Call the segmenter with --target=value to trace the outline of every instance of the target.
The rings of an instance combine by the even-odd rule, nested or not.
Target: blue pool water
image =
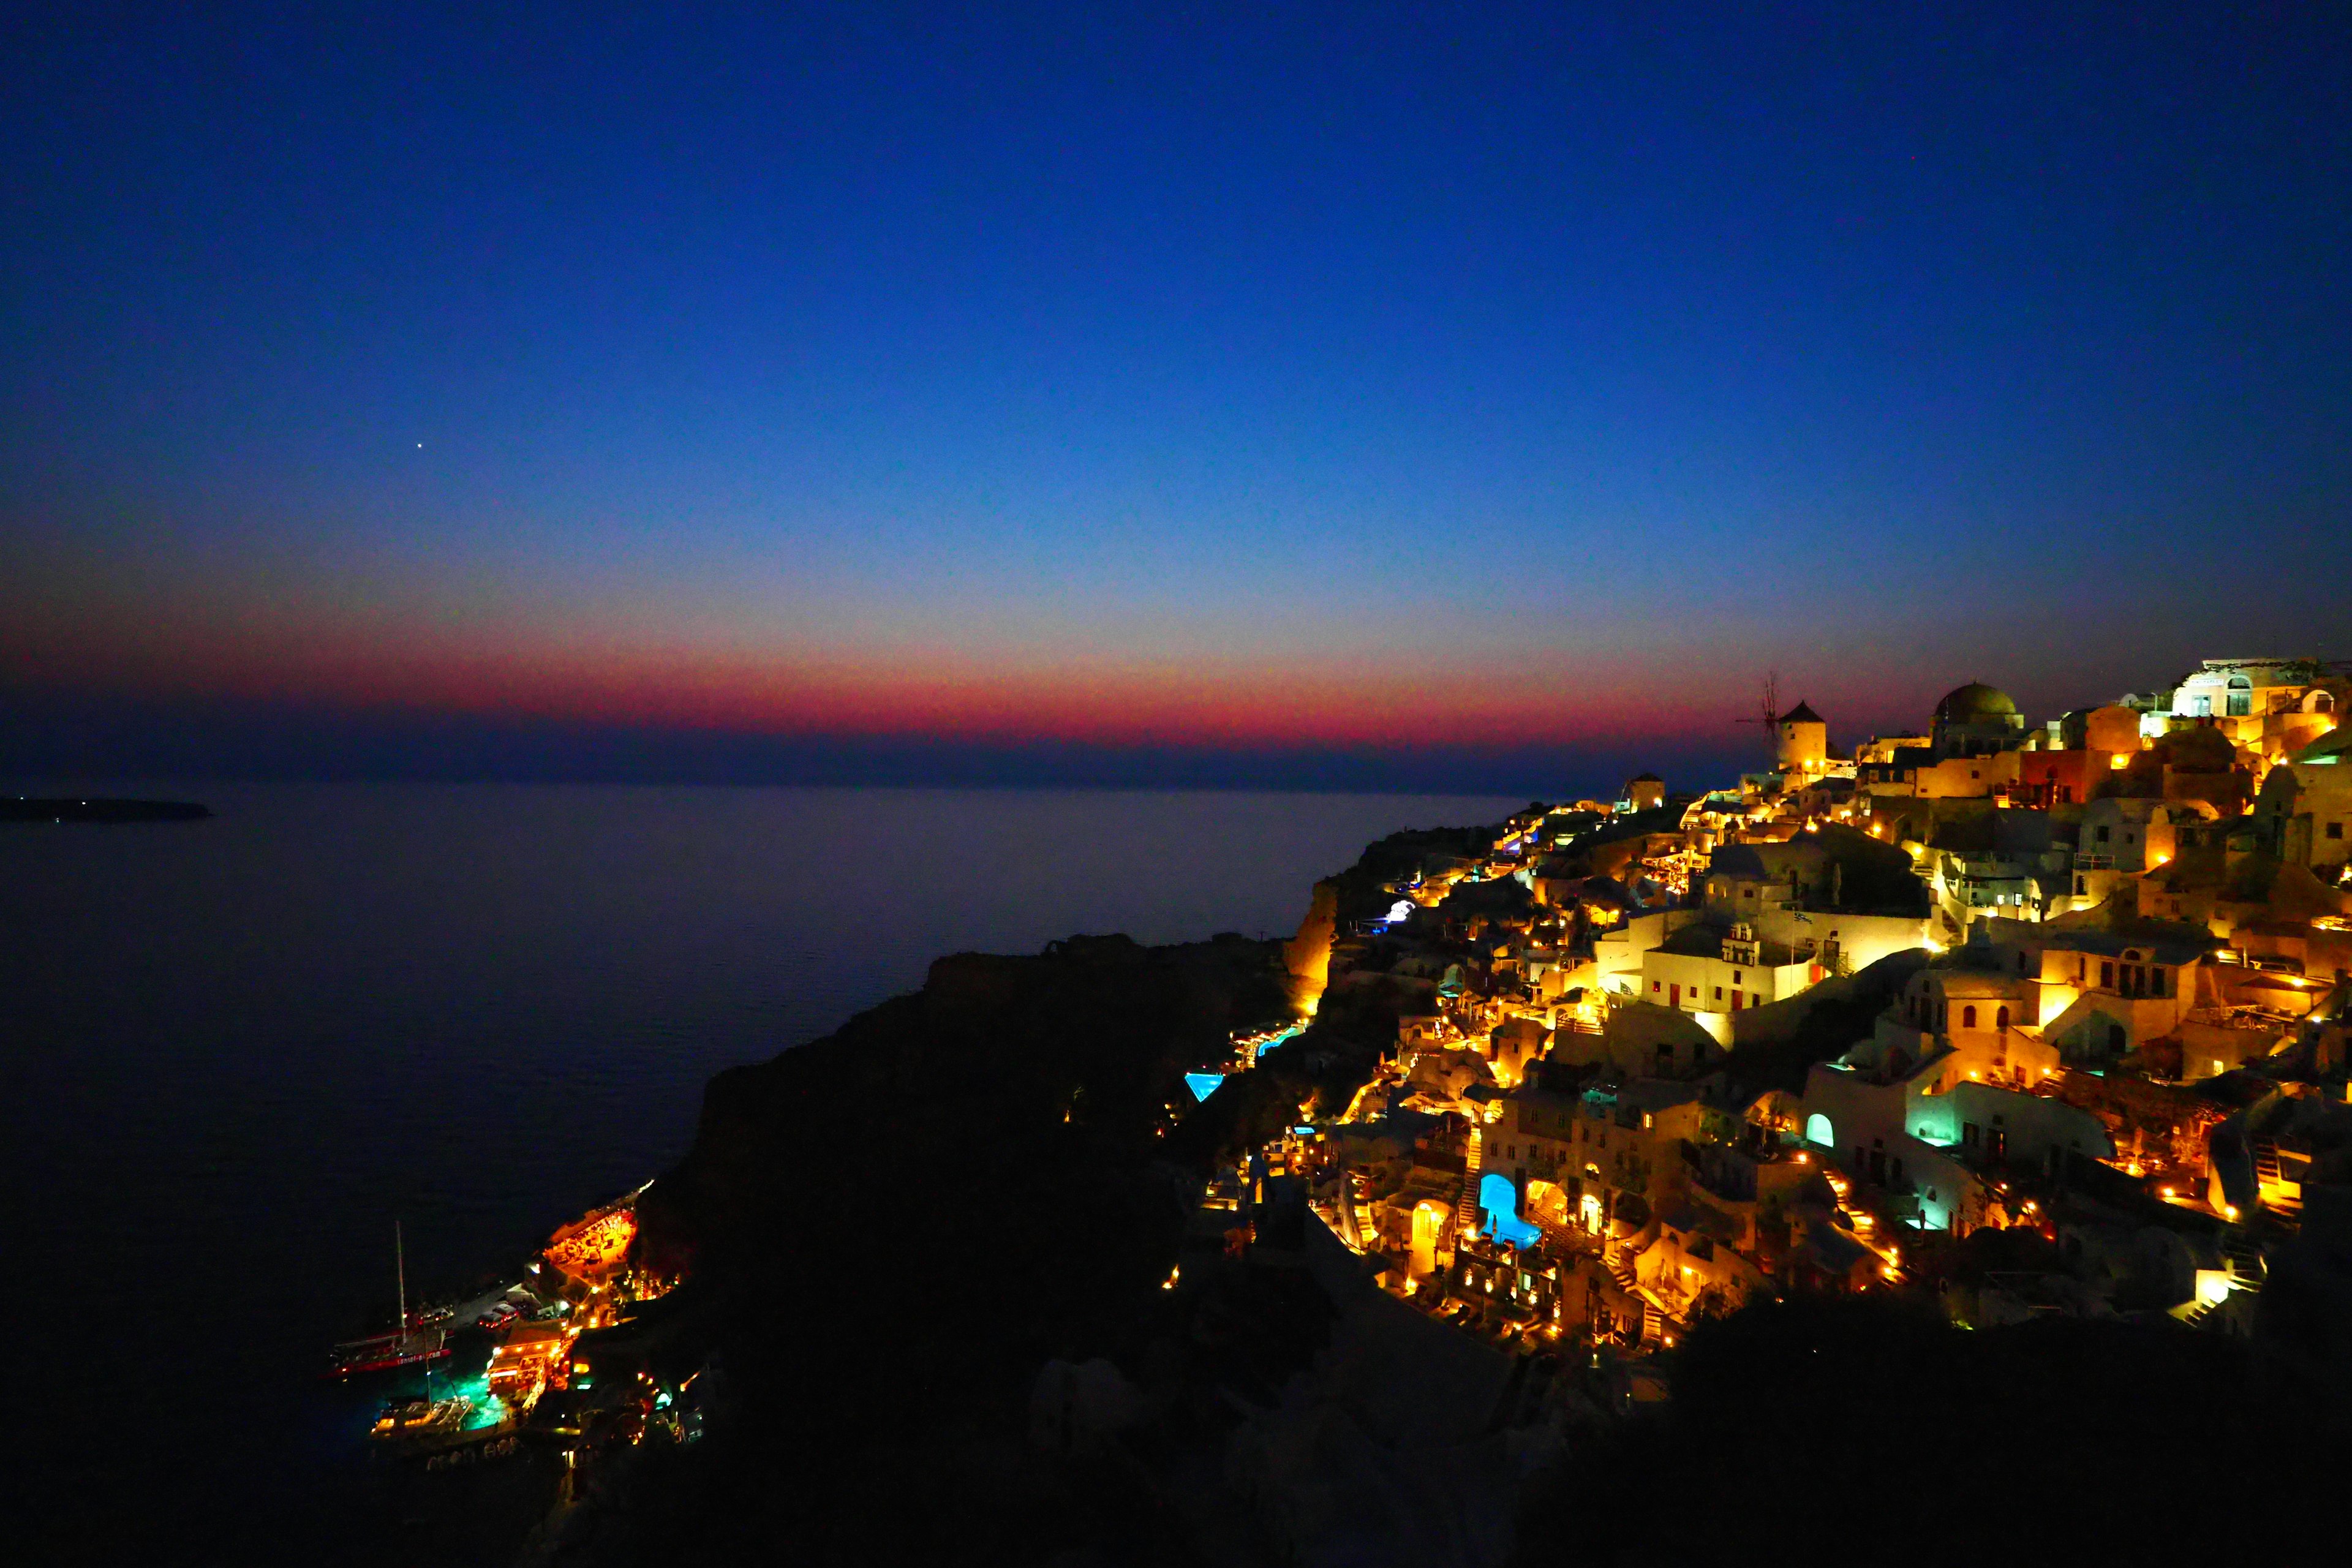
[[[1517,1190],[1508,1176],[1490,1172],[1482,1176],[1479,1190],[1479,1205],[1486,1218],[1487,1234],[1517,1248],[1529,1247],[1541,1237],[1538,1227],[1517,1216]]]

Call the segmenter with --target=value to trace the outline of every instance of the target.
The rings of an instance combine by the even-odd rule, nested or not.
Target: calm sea
[[[393,1316],[393,1222],[405,1225],[412,1289],[447,1294],[509,1266],[557,1223],[665,1168],[687,1147],[708,1077],[828,1032],[854,1012],[919,984],[931,957],[962,948],[1026,952],[1067,933],[1122,931],[1149,942],[1293,930],[1314,881],[1394,828],[1498,819],[1519,799],[1358,795],[137,783],[109,791],[206,800],[219,815],[199,825],[0,827],[0,1044],[9,1334],[8,1536],[54,1542],[44,1561],[102,1560],[176,1542],[190,1560],[332,1556],[336,1503],[353,1471],[367,1402],[310,1381],[327,1343]]]

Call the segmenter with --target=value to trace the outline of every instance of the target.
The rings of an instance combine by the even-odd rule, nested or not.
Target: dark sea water
[[[45,1543],[25,1561],[337,1561],[368,1401],[312,1381],[325,1345],[393,1317],[393,1222],[405,1226],[412,1291],[447,1295],[511,1265],[560,1221],[657,1173],[685,1151],[709,1076],[828,1032],[856,1011],[919,984],[931,957],[961,949],[1028,952],[1067,933],[1122,931],[1148,942],[1291,931],[1314,882],[1394,828],[1498,819],[1522,800],[1367,795],[139,783],[110,791],[206,800],[219,816],[198,825],[0,826],[0,1108],[4,1120],[9,1387],[6,1538]]]

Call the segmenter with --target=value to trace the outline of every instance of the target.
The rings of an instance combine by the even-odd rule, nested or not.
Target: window
[[[2095,829],[2095,841],[2101,843],[2106,843],[2110,841],[2111,828],[2105,826],[2101,826]]]
[[[2101,962],[2099,988],[2110,990],[2114,989],[2116,979],[2116,965],[2111,962]]]
[[[1653,981],[1652,987],[1654,993],[1658,992],[1662,989],[1662,983],[1656,981]]]
[[[2005,1005],[1997,1009],[1995,1026],[1998,1030],[2005,1031],[2011,1026],[2011,1010]]]
[[[1713,988],[1713,998],[1719,1001],[1723,998],[1724,991],[1722,986],[1718,985]]]
[[[2332,840],[2341,840],[2344,837],[2344,825],[2342,821],[2331,821],[2326,825],[2325,837]]]
[[[1977,1008],[1972,1005],[1963,1007],[1962,1027],[1972,1029],[1977,1026]]]
[[[2078,895],[2086,895],[2087,889],[2086,878],[2079,874],[2075,879],[2074,892]]]

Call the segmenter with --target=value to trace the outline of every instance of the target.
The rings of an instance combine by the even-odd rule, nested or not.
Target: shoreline
[[[649,1402],[700,1383],[710,1436],[602,1449],[532,1560],[597,1564],[688,1544],[723,1557],[788,1531],[819,1561],[889,1551],[1033,1559],[1166,1539],[1175,1561],[1275,1562],[1325,1552],[1372,1515],[1407,1559],[1500,1563],[1519,1547],[1496,1521],[1591,1495],[1588,1477],[1664,1432],[1699,1446],[1725,1379],[1798,1376],[1807,1400],[1863,1399],[1801,1361],[1830,1340],[1893,1343],[1888,1365],[1978,1390],[1969,1422],[2012,1419],[1998,1399],[2061,1321],[2095,1348],[2034,1374],[2038,1399],[2086,1398],[2105,1357],[2155,1390],[2202,1398],[2242,1374],[2226,1323],[2253,1326],[2266,1240],[2232,1205],[2170,1186],[2195,1163],[2225,1192],[2224,1122],[2259,1109],[2227,1082],[2185,1082],[2147,1054],[2128,1070],[2208,1138],[2159,1154],[2113,1077],[2085,1072],[2063,1007],[2023,1013],[2025,986],[2080,957],[2181,940],[2109,894],[2018,920],[2008,900],[1974,906],[1958,868],[2022,826],[2087,837],[2105,805],[1866,793],[1811,735],[1789,767],[1696,797],[1637,778],[1619,803],[1536,804],[1497,825],[1394,832],[1317,885],[1297,935],[1143,946],[1123,936],[1065,938],[1031,955],[959,953],[829,1035],[712,1079],[688,1153],[643,1192],[627,1265],[662,1303],[635,1341]],[[2102,1299],[2056,1246],[2118,1224],[2165,1232],[2199,1269],[2192,1289],[2114,1261]],[[937,1493],[934,1515],[894,1515],[884,1479],[916,1468]],[[1918,1027],[1927,994],[2003,999],[1998,1027],[1979,1028],[1973,999]],[[2007,1128],[1990,1142],[1936,1133],[1946,1110]],[[2206,986],[2284,984],[2245,960]],[[2140,977],[2124,1001],[2168,997],[2176,983]],[[1786,1495],[1790,1459],[1752,1464]],[[2204,963],[2216,941],[2164,961]]]

